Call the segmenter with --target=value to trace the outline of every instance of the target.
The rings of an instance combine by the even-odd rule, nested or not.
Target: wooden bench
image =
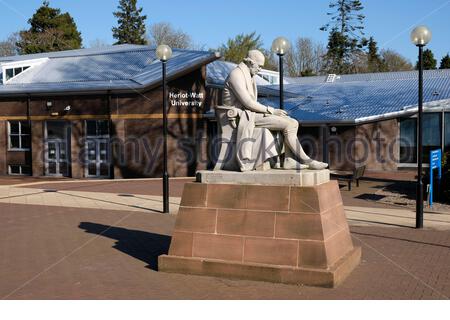
[[[359,180],[364,174],[366,166],[365,165],[363,166],[357,167],[354,169],[352,174],[341,174],[337,172],[331,172],[332,176],[336,177],[338,181],[347,181],[348,185],[348,190],[351,191],[351,185],[353,181],[356,181],[356,186],[359,187]]]

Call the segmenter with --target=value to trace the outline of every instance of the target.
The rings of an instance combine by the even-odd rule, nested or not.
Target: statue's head
[[[258,50],[250,50],[247,55],[247,57],[243,59],[245,63],[249,69],[252,77],[253,76],[254,76],[259,73],[259,72],[262,68],[263,67],[265,62],[265,58],[262,52]]]

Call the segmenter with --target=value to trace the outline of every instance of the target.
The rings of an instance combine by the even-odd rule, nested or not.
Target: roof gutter
[[[418,112],[418,105],[403,106],[403,110],[384,114],[366,117],[355,119],[355,123],[359,124],[360,123],[371,122],[381,120],[394,118],[402,116],[407,116],[415,114]],[[441,100],[430,102],[424,103],[423,106],[424,111],[435,110],[438,108],[441,108],[440,112],[441,111],[449,109],[450,111],[450,99]]]
[[[354,120],[337,120],[331,119],[329,120],[298,120],[299,123],[303,125],[319,125],[330,124],[345,125],[354,125],[356,124]]]

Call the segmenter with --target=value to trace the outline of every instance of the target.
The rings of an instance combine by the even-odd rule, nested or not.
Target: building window
[[[442,148],[442,118],[441,113],[423,113],[423,133],[422,137],[423,149],[423,162],[428,164],[430,151]],[[418,120],[415,116],[414,118],[400,119],[400,163],[417,163],[417,155],[418,151],[417,144],[417,139],[418,135],[417,128],[417,122]],[[450,135],[447,132],[446,135]]]
[[[444,115],[444,152],[450,152],[450,112],[446,112]]]
[[[89,137],[105,137],[109,136],[109,121],[107,120],[86,120],[86,135]]]
[[[19,66],[21,67],[9,68],[5,69],[5,81],[7,81],[18,75],[29,68],[31,66]]]
[[[4,84],[8,82],[8,81],[22,73],[28,69],[46,62],[50,59],[48,58],[40,58],[38,59],[34,59],[23,61],[5,62],[0,65],[1,71],[0,70],[1,77],[0,82]]]
[[[407,119],[400,119],[400,163],[417,163],[417,118],[409,118]]]
[[[430,151],[438,149],[441,149],[442,144],[441,143],[442,134],[441,113],[424,113],[423,116],[423,163],[429,163],[429,159]]]
[[[30,129],[30,123],[27,121],[8,121],[8,150],[15,151],[25,151],[30,150],[31,141],[30,136],[31,138]]]
[[[27,165],[8,165],[8,171],[9,175],[31,175],[31,167]]]
[[[278,84],[279,82],[279,77],[277,76],[272,75],[265,73],[261,72],[257,75],[259,76],[270,83],[271,84]]]

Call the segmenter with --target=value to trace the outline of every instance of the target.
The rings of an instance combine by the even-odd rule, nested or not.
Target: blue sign
[[[434,169],[438,169],[438,184],[440,187],[440,183],[442,174],[442,154],[440,149],[436,149],[438,150],[434,150],[430,151],[430,178],[429,199],[429,204],[431,208],[433,204],[433,173]]]

